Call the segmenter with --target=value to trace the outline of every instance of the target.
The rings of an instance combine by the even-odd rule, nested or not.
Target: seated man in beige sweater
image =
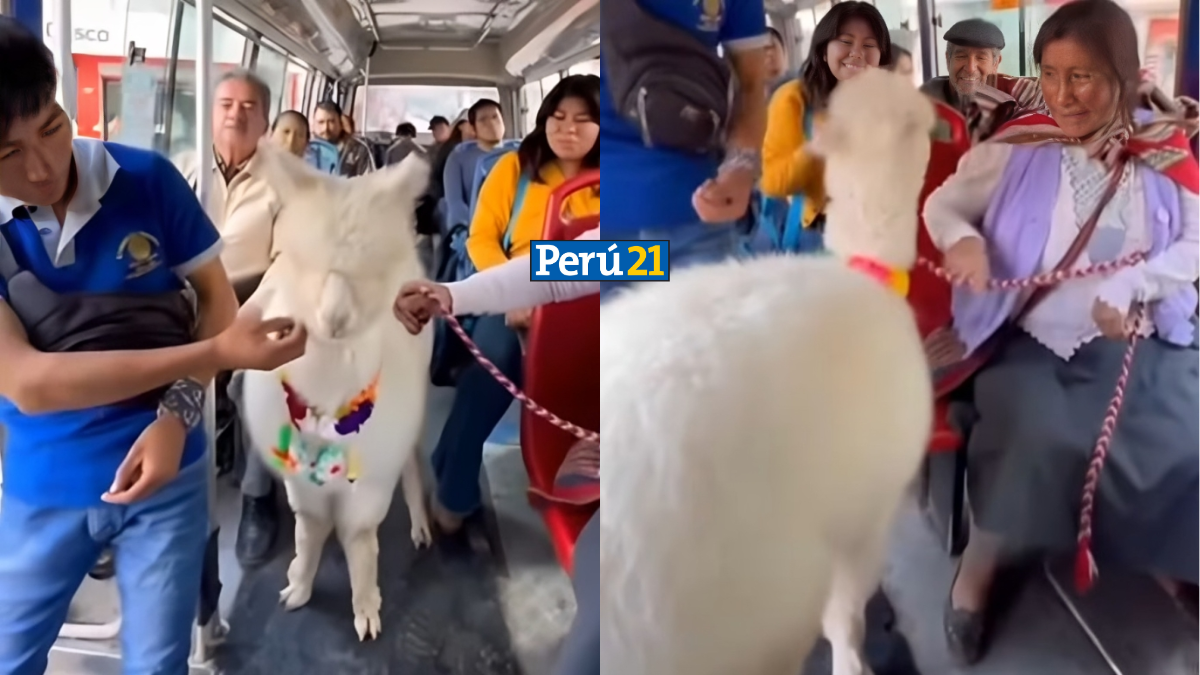
[[[216,86],[212,121],[215,164],[211,191],[205,208],[221,235],[224,245],[221,259],[241,303],[253,292],[274,256],[273,226],[282,206],[279,196],[257,173],[257,142],[267,133],[270,95],[268,86],[253,73],[238,70],[224,75]],[[279,516],[275,492],[275,482],[259,455],[246,446],[232,406],[225,405],[227,415],[218,414],[219,442],[230,440],[244,452],[245,470],[241,483],[243,502],[235,552],[244,569],[254,567],[268,561],[279,531]],[[198,169],[195,152],[178,156],[175,164],[195,188]],[[229,398],[236,405],[239,378],[234,381]],[[228,373],[218,380],[218,392],[232,379]],[[218,406],[225,402],[219,395]]]

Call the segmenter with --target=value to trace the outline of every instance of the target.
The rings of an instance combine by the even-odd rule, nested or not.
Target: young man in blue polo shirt
[[[672,269],[725,259],[735,254],[737,241],[735,222],[745,214],[761,167],[761,150],[766,121],[767,48],[771,39],[767,31],[763,0],[638,0],[641,7],[650,14],[685,29],[715,53],[719,45],[732,63],[738,85],[737,106],[730,125],[724,162],[669,149],[645,147],[639,131],[616,112],[605,76],[605,66],[601,58],[600,137],[602,160],[602,192],[609,196],[604,203],[603,237],[607,239],[670,239]]]
[[[0,69],[0,422],[7,430],[0,509],[0,675],[40,675],[78,585],[106,547],[114,550],[123,621],[122,660],[125,674],[185,674],[208,534],[206,444],[202,428],[204,386],[218,369],[248,368],[273,369],[303,353],[304,331],[287,320],[264,321],[253,311],[236,317],[237,301],[219,260],[220,238],[183,178],[166,159],[150,152],[72,136],[71,122],[54,99],[57,72],[41,37],[0,16],[0,63],[21,66]],[[185,278],[195,291],[198,320],[191,344],[159,349],[84,351],[105,336],[105,349],[119,349],[125,339],[145,341],[138,306],[183,290]],[[122,296],[129,309],[126,317],[100,315],[78,331],[60,309],[85,310],[110,305]],[[190,316],[177,323],[187,344]]]

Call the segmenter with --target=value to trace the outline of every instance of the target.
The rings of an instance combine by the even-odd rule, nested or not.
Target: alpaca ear
[[[326,176],[307,164],[304,160],[289,153],[278,147],[266,137],[259,141],[256,152],[258,156],[257,169],[270,184],[283,196],[314,189]]]
[[[409,154],[404,160],[397,165],[387,167],[368,176],[374,187],[382,193],[394,196],[398,195],[405,199],[414,202],[425,192],[428,184],[430,172],[430,165],[422,156],[415,152]]]

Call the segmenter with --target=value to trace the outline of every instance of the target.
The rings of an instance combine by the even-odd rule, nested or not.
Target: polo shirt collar
[[[101,200],[108,191],[120,167],[101,140],[77,137],[73,141],[73,154],[77,177],[77,187],[68,208],[54,257],[56,265],[69,264],[73,259],[73,239],[101,208]],[[14,211],[24,208],[39,227],[49,226],[60,227],[51,207],[30,205],[18,200],[0,196],[0,224],[5,224],[15,218]]]

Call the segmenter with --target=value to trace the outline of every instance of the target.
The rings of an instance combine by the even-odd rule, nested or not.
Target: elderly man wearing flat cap
[[[1003,33],[997,26],[981,19],[972,18],[961,21],[953,25],[943,36],[946,46],[946,60],[949,76],[933,78],[921,87],[922,92],[957,109],[962,110],[964,102],[974,91],[977,84],[984,83],[987,77],[997,75],[1001,59],[1001,51],[1005,44]]]

